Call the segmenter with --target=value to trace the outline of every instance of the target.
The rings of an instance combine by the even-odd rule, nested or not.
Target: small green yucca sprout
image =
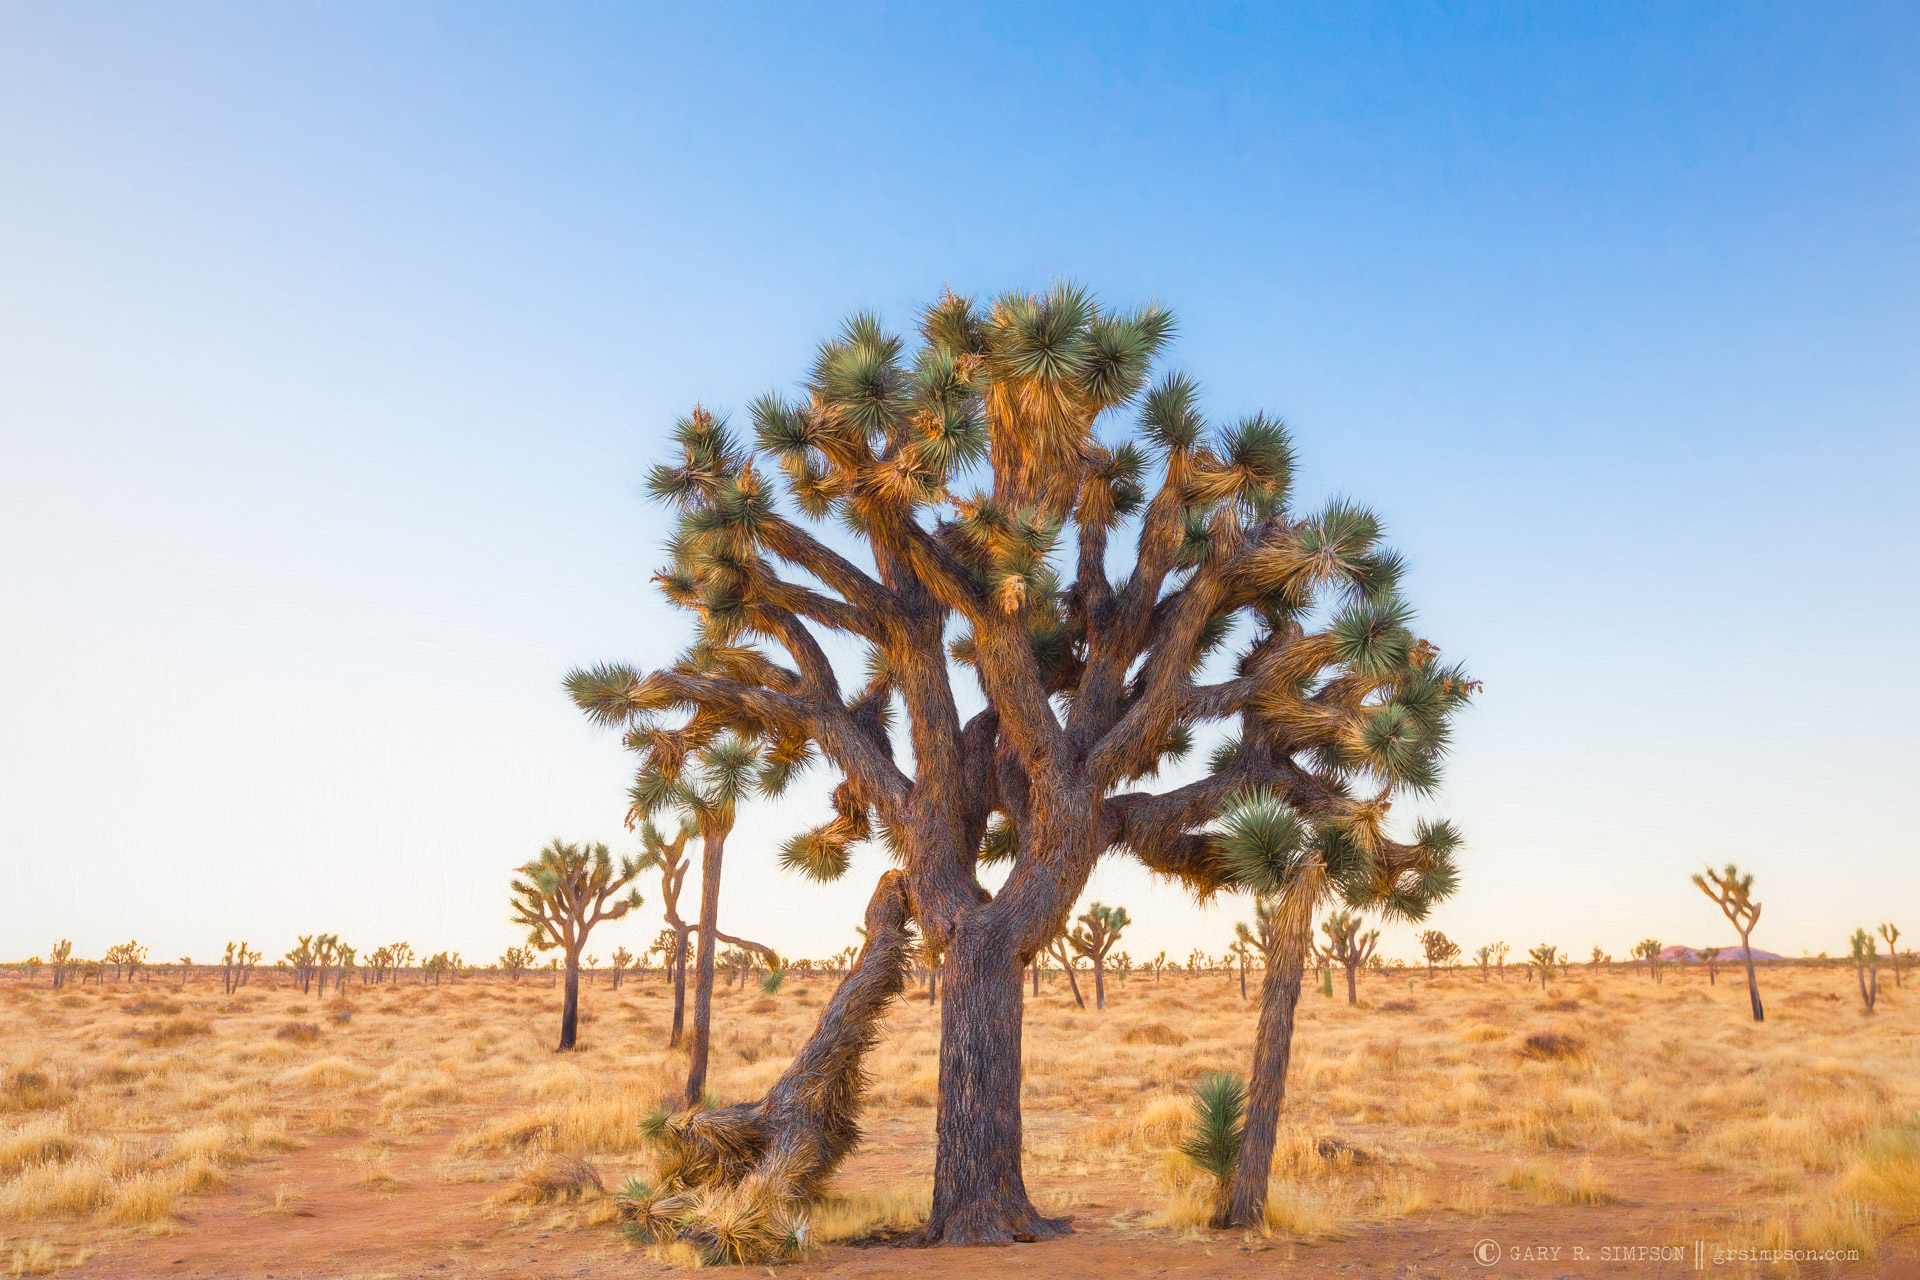
[[[1231,1178],[1241,1141],[1247,1094],[1245,1079],[1232,1072],[1202,1074],[1193,1087],[1192,1113],[1187,1135],[1179,1147],[1181,1156],[1225,1186]]]

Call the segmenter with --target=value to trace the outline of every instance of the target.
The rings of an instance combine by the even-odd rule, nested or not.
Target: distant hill
[[[1660,954],[1662,962],[1679,963],[1689,963],[1699,961],[1695,949],[1680,945],[1673,945],[1663,948]],[[1742,949],[1736,944],[1722,948],[1718,962],[1741,961],[1743,957]],[[1777,961],[1787,959],[1783,956],[1754,947],[1752,954],[1754,961]]]

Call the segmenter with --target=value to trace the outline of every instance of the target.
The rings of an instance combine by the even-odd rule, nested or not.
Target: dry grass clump
[[[71,1100],[72,1094],[52,1072],[37,1066],[21,1066],[7,1069],[0,1076],[0,1111],[28,1111],[60,1106]]]
[[[509,1202],[542,1203],[553,1201],[574,1201],[605,1193],[599,1171],[589,1162],[578,1157],[544,1151],[526,1162],[516,1173],[512,1189],[505,1198]]]
[[[1499,1179],[1500,1185],[1521,1193],[1538,1205],[1593,1205],[1611,1203],[1615,1198],[1590,1160],[1583,1160],[1571,1171],[1558,1170],[1538,1163],[1512,1168],[1503,1173]]]
[[[276,1028],[273,1034],[276,1039],[297,1045],[309,1045],[317,1043],[321,1038],[321,1029],[318,1024],[310,1021],[289,1020]]]
[[[174,1018],[163,1022],[157,1022],[147,1029],[133,1031],[128,1034],[147,1040],[154,1048],[168,1047],[182,1043],[188,1040],[212,1035],[213,1029],[211,1024],[201,1019],[187,1018]]]
[[[1123,1038],[1125,1043],[1174,1047],[1184,1046],[1191,1038],[1162,1022],[1152,1022],[1128,1029]]]

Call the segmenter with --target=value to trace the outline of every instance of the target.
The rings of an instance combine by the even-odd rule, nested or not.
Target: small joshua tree
[[[1419,935],[1431,982],[1435,974],[1435,966],[1451,966],[1461,955],[1460,947],[1439,930],[1426,930]]]
[[[531,948],[516,946],[507,948],[502,954],[499,961],[499,967],[507,974],[510,981],[517,983],[526,969],[533,963],[534,955]]]
[[[1321,929],[1328,939],[1321,947],[1322,953],[1332,962],[1341,965],[1345,972],[1349,1005],[1357,1004],[1357,974],[1374,957],[1380,935],[1377,929],[1361,933],[1362,918],[1349,911],[1341,910],[1331,914],[1322,922]]]
[[[1753,874],[1740,872],[1736,865],[1729,862],[1722,872],[1707,868],[1704,875],[1695,873],[1691,882],[1717,904],[1740,935],[1753,1019],[1757,1022],[1764,1021],[1764,1009],[1758,991],[1750,941],[1750,936],[1760,917],[1762,904],[1752,901]]]
[[[1109,907],[1095,901],[1078,919],[1076,925],[1068,935],[1068,942],[1076,953],[1090,961],[1093,969],[1097,1009],[1105,1011],[1104,974],[1108,955],[1131,920],[1124,907]]]
[[[66,984],[68,970],[71,969],[73,945],[70,939],[61,939],[49,952],[49,964],[51,971],[51,982],[54,989],[59,989]]]
[[[1650,978],[1656,982],[1661,981],[1660,964],[1662,945],[1658,939],[1649,938],[1637,943],[1631,953],[1634,959],[1646,961]]]
[[[1063,928],[1053,939],[1045,950],[1047,954],[1058,960],[1069,982],[1071,992],[1077,1007],[1085,1009],[1085,1002],[1078,985],[1075,973],[1076,959],[1071,949],[1071,945],[1067,931]]]
[[[1717,963],[1722,953],[1722,948],[1716,946],[1697,949],[1695,954],[1699,962],[1706,966],[1709,977],[1710,986],[1717,985]]]
[[[1878,994],[1877,956],[1877,943],[1875,937],[1863,928],[1858,928],[1851,937],[1851,957],[1855,967],[1864,1009],[1869,1014],[1874,1013]]]
[[[1489,967],[1493,952],[1491,947],[1484,945],[1476,949],[1473,954],[1481,969],[1483,984],[1488,980],[1489,972]]]
[[[528,929],[530,944],[539,950],[560,948],[565,959],[566,983],[559,1051],[574,1049],[577,1035],[580,955],[591,931],[599,922],[619,919],[643,902],[639,891],[629,887],[642,869],[634,859],[623,859],[617,868],[606,845],[597,843],[587,847],[554,840],[535,860],[523,865],[511,885],[513,920]]]
[[[634,962],[634,957],[630,951],[623,946],[615,949],[610,958],[610,985],[613,990],[619,990],[625,969]]]
[[[413,949],[408,942],[402,941],[389,946],[391,980],[397,985],[403,972],[412,962],[415,957]]]
[[[1529,953],[1530,960],[1538,968],[1543,992],[1547,989],[1547,982],[1553,966],[1559,960],[1557,947],[1546,944],[1542,944],[1532,949]]]
[[[1900,954],[1897,947],[1897,940],[1902,932],[1891,923],[1881,923],[1878,929],[1879,936],[1885,939],[1888,946],[1889,961],[1892,967],[1897,987],[1903,986],[1900,963]]]
[[[1500,980],[1504,981],[1504,974],[1505,958],[1509,950],[1509,945],[1502,941],[1492,944],[1490,950],[1494,959],[1496,975]]]

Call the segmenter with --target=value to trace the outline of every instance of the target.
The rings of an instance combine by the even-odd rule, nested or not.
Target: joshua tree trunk
[[[1021,1167],[1022,960],[986,928],[981,912],[969,912],[959,921],[947,953],[949,970],[940,1048],[935,1193],[931,1216],[919,1239],[928,1244],[992,1244],[1051,1238],[1068,1230],[1064,1220],[1042,1217],[1027,1195]]]
[[[1540,967],[1540,971],[1543,993],[1546,992],[1549,974],[1551,966],[1542,964]]]
[[[1748,934],[1742,934],[1744,964],[1746,971],[1753,1019],[1757,1022],[1764,1022],[1764,1010],[1761,998],[1758,993],[1756,976],[1750,943]]]
[[[1300,922],[1292,926],[1269,962],[1262,983],[1262,1000],[1242,1139],[1226,1200],[1216,1215],[1216,1226],[1257,1227],[1263,1220],[1279,1117],[1284,1104],[1296,1008],[1302,988],[1305,949],[1311,933],[1311,919],[1303,912]]]
[[[577,951],[568,951],[565,956],[565,984],[563,1006],[562,1026],[558,1051],[568,1051],[575,1047],[577,1036],[579,984],[579,956]]]
[[[683,1034],[686,990],[688,946],[688,934],[684,931],[677,931],[675,948],[668,962],[668,974],[673,986],[673,1014],[669,1048],[678,1048]]]
[[[1356,973],[1356,966],[1348,965],[1345,970],[1349,1006],[1357,1004]]]
[[[688,1107],[697,1107],[704,1095],[709,1053],[712,996],[716,961],[717,912],[725,838],[720,832],[705,832],[702,844],[702,889],[692,1035],[685,1097]]]
[[[1104,979],[1102,958],[1096,954],[1093,958],[1093,963],[1096,997],[1096,1008],[1101,1011],[1105,1010],[1104,995]]]

